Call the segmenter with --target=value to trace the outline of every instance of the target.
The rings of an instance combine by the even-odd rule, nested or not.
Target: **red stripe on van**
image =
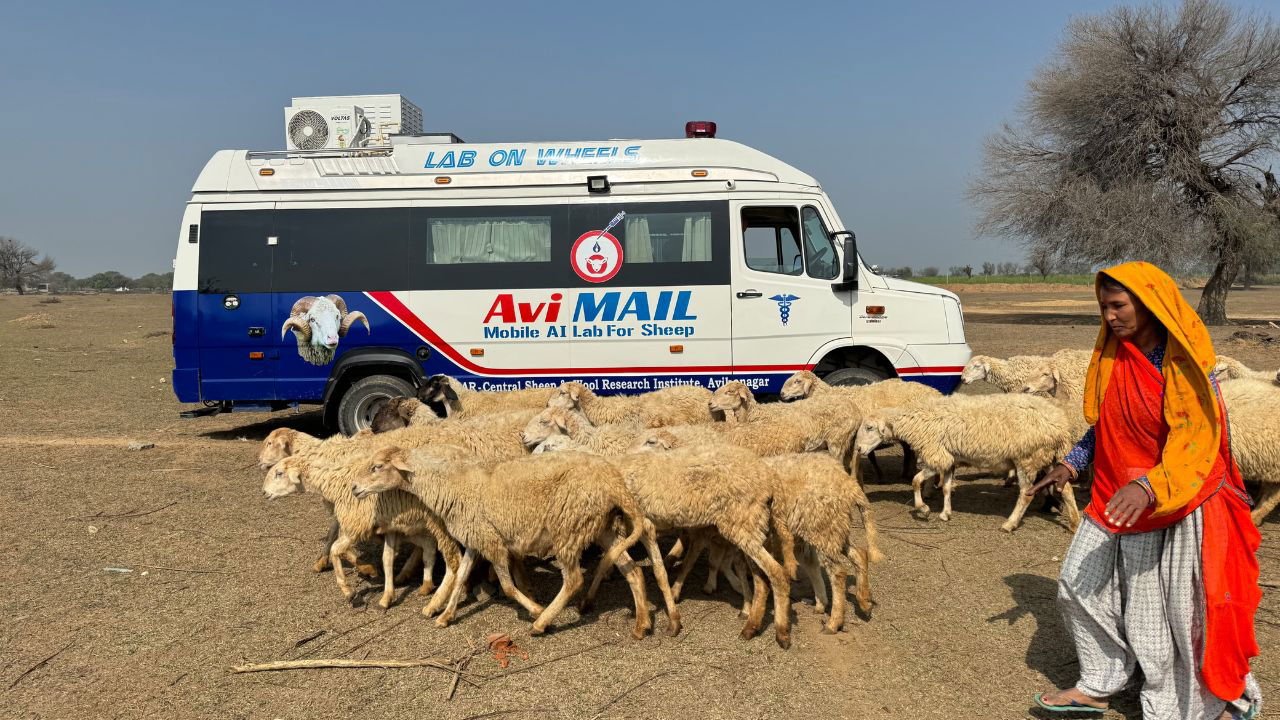
[[[365,292],[376,303],[426,342],[441,351],[454,363],[476,374],[507,375],[553,374],[557,375],[578,374],[665,373],[706,373],[755,372],[793,372],[812,369],[813,365],[801,364],[794,365],[678,366],[584,368],[489,368],[478,365],[460,353],[436,333],[410,310],[390,291]]]

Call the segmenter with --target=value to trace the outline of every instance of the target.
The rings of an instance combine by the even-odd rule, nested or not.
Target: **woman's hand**
[[[1107,521],[1118,527],[1130,527],[1151,504],[1151,497],[1148,493],[1138,482],[1134,481],[1122,487],[1116,492],[1108,503],[1104,511]]]
[[[1069,467],[1063,463],[1059,463],[1054,466],[1043,478],[1029,489],[1026,494],[1032,497],[1051,485],[1055,486],[1057,490],[1061,491],[1064,487],[1074,479],[1075,475]]]

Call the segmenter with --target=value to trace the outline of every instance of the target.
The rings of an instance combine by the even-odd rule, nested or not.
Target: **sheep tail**
[[[855,498],[855,505],[860,515],[865,532],[867,560],[871,563],[880,563],[886,558],[878,546],[878,530],[868,500],[864,494],[859,492]],[[851,527],[848,543],[850,548],[856,547],[855,533]]]
[[[793,581],[797,579],[798,571],[798,565],[795,550],[795,538],[790,529],[775,510],[771,506],[770,511],[770,518],[773,531],[779,542],[782,565],[788,577]]]
[[[613,566],[620,556],[638,542],[645,529],[645,518],[633,498],[628,497],[624,499],[615,501],[616,506],[631,524],[631,530],[629,534],[613,544],[602,559],[599,567],[603,569]]]

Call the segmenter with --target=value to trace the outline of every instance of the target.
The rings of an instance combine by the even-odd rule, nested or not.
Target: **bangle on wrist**
[[[1153,491],[1146,483],[1139,480],[1135,480],[1131,483],[1138,485],[1146,495],[1148,499],[1148,507],[1155,504],[1156,498]]]
[[[1078,477],[1078,470],[1064,460],[1065,461],[1059,461],[1059,464],[1067,469],[1073,481]]]

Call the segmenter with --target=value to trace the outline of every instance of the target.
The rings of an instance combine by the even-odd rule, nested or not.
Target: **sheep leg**
[[[645,518],[645,531],[641,537],[650,558],[652,570],[665,604],[668,615],[668,635],[675,636],[681,631],[681,619],[669,581],[662,555],[656,539],[656,529],[653,523]]]
[[[918,461],[915,451],[905,443],[900,444],[903,452],[902,471],[901,479],[905,480],[906,478],[911,477],[914,473],[918,471]]]
[[[1063,507],[1063,511],[1066,515],[1069,529],[1074,533],[1080,526],[1082,519],[1079,509],[1077,505],[1072,485],[1069,483],[1063,487],[1061,500]]]
[[[735,549],[730,567],[734,569],[740,582],[743,601],[740,611],[740,616],[744,618],[749,616],[751,604],[753,600],[752,584],[747,581],[753,579],[750,570],[750,565],[741,552]]]
[[[427,535],[419,536],[416,540],[422,565],[422,583],[418,594],[429,595],[435,587],[432,577],[432,573],[438,548],[438,544],[433,536]],[[407,569],[412,565],[406,565]]]
[[[331,548],[338,536],[340,528],[338,521],[334,515],[333,504],[327,500],[324,500],[324,505],[327,513],[330,519],[330,525],[324,543],[324,549],[322,554],[312,567],[315,572],[323,572],[331,567],[330,552]]]
[[[805,551],[802,553],[800,563],[805,572],[815,596],[815,609],[820,613],[825,613],[828,603],[826,584],[821,574],[817,554],[812,546],[806,546]],[[838,587],[833,580],[832,591],[833,595],[839,595]]]
[[[440,585],[436,590],[428,604],[423,608],[422,612],[425,617],[430,617],[441,609],[451,595],[460,563],[461,555],[459,546],[448,534],[436,535],[437,531],[443,532],[442,528],[432,530],[432,538],[436,543],[445,563],[445,572]],[[430,573],[430,564],[423,572]]]
[[[749,575],[743,566],[737,549],[726,544],[722,544],[721,551],[723,558],[721,562],[721,569],[731,589],[745,597],[750,595]]]
[[[384,590],[377,605],[385,610],[389,608],[394,598],[395,583],[394,562],[400,543],[400,537],[398,533],[388,532],[384,536],[384,540],[382,552],[382,561],[384,584]]]
[[[636,622],[632,633],[634,638],[643,639],[653,627],[644,586],[642,571],[625,551],[617,554],[614,565],[625,578],[632,591]],[[596,539],[607,558],[616,544],[621,541],[615,533],[607,530]],[[597,579],[602,574],[597,571]]]
[[[677,559],[681,558],[685,551],[686,537],[687,533],[682,532],[670,549],[665,557],[672,559]]]
[[[753,592],[749,601],[745,600],[743,609],[746,619],[744,626],[740,633],[741,639],[746,640],[750,639],[758,633],[764,617],[767,589],[765,576],[757,565],[748,562],[748,567],[753,583]]]
[[[503,593],[526,609],[532,616],[538,617],[546,610],[514,585],[510,570],[510,553],[502,552],[500,556],[490,560],[498,582]]]
[[[778,645],[787,650],[790,646],[790,581],[786,571],[765,549],[760,543],[746,543],[742,548],[748,556],[766,575],[772,590],[774,605],[775,639]],[[764,599],[762,596],[757,602],[763,611]],[[753,613],[756,606],[753,602]],[[757,586],[757,590],[764,591]]]
[[[349,601],[355,593],[347,581],[341,560],[342,555],[349,549],[354,541],[344,532],[340,532],[338,537],[330,547],[330,559],[334,574],[335,581],[345,598]]]
[[[708,553],[708,562],[709,568],[708,575],[703,587],[704,594],[711,594],[715,593],[718,587],[718,578],[721,572],[725,570],[724,566],[726,559],[726,547],[722,544],[717,543],[711,546]],[[726,578],[728,574],[726,571]]]
[[[1001,527],[1002,531],[1012,533],[1021,523],[1023,517],[1033,498],[1026,494],[1034,481],[1028,478],[1034,478],[1034,474],[1029,475],[1021,468],[1016,468],[1018,480],[1018,498],[1014,508],[1009,517]],[[1074,496],[1071,503],[1074,507]]]
[[[831,580],[832,592],[832,601],[830,614],[822,629],[823,634],[835,634],[842,630],[847,612],[847,573],[840,565],[824,557],[823,566]]]
[[[1260,487],[1259,498],[1251,515],[1252,520],[1255,525],[1260,526],[1269,514],[1280,502],[1280,483],[1269,483],[1264,481]]]
[[[858,548],[854,548],[846,555],[852,562],[857,573],[855,588],[855,597],[859,607],[864,613],[869,615],[873,606],[869,570],[870,564],[868,551]]]
[[[466,585],[475,562],[477,552],[472,548],[468,548],[461,558],[456,575],[452,579],[452,585],[448,602],[443,612],[434,621],[436,627],[444,628],[455,618],[458,604],[465,593]],[[428,608],[424,608],[424,614],[429,616],[426,610],[432,606],[428,604]]]
[[[511,557],[510,569],[515,586],[528,596],[534,596],[532,585],[523,558]]]
[[[570,600],[582,587],[584,583],[584,579],[579,563],[581,557],[557,554],[557,559],[561,567],[563,581],[561,589],[551,603],[536,619],[530,631],[532,635],[541,635],[564,608]]]
[[[929,515],[929,506],[923,502],[921,490],[924,481],[931,476],[927,470],[922,470],[914,476],[912,482],[914,497],[914,509],[924,516]]]
[[[398,584],[407,582],[409,578],[422,560],[423,556],[423,549],[415,538],[409,538],[412,545],[411,553],[399,572],[395,574],[394,581]]]
[[[681,569],[672,588],[673,597],[678,601],[685,581],[693,567],[708,544],[708,538],[705,532],[701,532],[693,536],[687,554],[687,558],[683,561]]]
[[[953,467],[943,474],[943,510],[938,517],[944,521],[949,521],[952,509],[951,500],[955,477],[955,469]]]
[[[875,448],[868,454],[868,458],[873,469],[876,480],[879,481],[883,479],[883,473],[881,469],[875,453]]]

